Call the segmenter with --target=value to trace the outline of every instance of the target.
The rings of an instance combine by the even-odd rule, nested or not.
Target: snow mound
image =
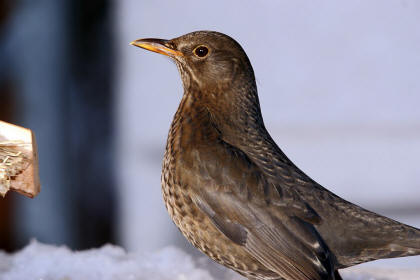
[[[126,253],[121,247],[106,245],[100,248],[82,251],[72,251],[63,245],[59,247],[42,244],[34,240],[20,252],[9,255],[4,253],[0,253],[0,280],[21,280],[25,279],[48,280],[96,280],[120,280],[148,280],[152,279],[159,280],[212,280],[211,275],[206,270],[199,268],[191,256],[176,248],[169,247],[149,256],[138,254]]]
[[[168,247],[150,255],[135,253],[127,253],[121,247],[106,245],[100,248],[82,251],[71,251],[67,247],[42,244],[33,240],[27,247],[13,254],[0,253],[0,280],[20,280],[24,279],[47,280],[131,280],[213,280],[217,279],[232,280],[244,279],[237,274],[227,270],[217,277],[208,272],[215,267],[213,263],[205,258],[194,258],[181,250],[174,247]],[[345,280],[420,280],[420,270],[403,270],[360,268],[355,267],[341,272]]]

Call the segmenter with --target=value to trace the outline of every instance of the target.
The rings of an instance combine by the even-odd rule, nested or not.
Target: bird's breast
[[[189,194],[190,186],[184,182],[183,178],[178,176],[177,166],[170,150],[167,150],[164,159],[162,173],[162,191],[165,204],[168,212],[175,224],[188,241],[205,254],[220,264],[227,266],[239,272],[244,273],[248,271],[256,271],[261,270],[260,264],[255,261],[242,247],[234,244],[215,227],[211,221],[194,203]]]
[[[197,138],[192,138],[188,135],[183,135],[188,128],[182,126],[178,123],[173,123],[170,130],[163,162],[161,179],[162,191],[164,200],[167,210],[173,221],[183,234],[194,246],[217,262],[241,273],[247,275],[270,274],[270,272],[250,255],[243,247],[235,244],[217,229],[212,222],[195,204],[191,198],[191,194],[192,186],[189,185],[194,181],[190,176],[200,176],[197,174],[197,165],[200,162],[194,162],[194,150],[198,150],[197,145],[201,145],[202,150],[204,143],[197,143]],[[203,131],[199,133],[203,135]]]

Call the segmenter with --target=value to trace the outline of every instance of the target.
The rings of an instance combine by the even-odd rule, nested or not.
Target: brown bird
[[[318,184],[297,167],[279,148],[265,128],[260,109],[253,69],[247,55],[238,43],[227,35],[209,31],[197,31],[171,40],[153,39],[141,39],[131,42],[136,46],[169,56],[176,63],[182,78],[184,93],[170,129],[163,163],[162,178],[163,197],[168,211],[174,222],[187,239],[201,251],[217,262],[234,270],[250,279],[321,280],[337,280],[341,278],[337,270],[372,260],[415,255],[420,254],[420,230],[366,210],[339,197]]]

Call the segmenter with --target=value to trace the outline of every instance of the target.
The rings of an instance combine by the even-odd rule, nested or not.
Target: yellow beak
[[[131,42],[130,44],[144,49],[158,53],[163,54],[170,57],[176,57],[183,56],[182,52],[181,52],[170,47],[171,46],[167,43],[170,41],[161,39],[148,38],[146,39],[139,39]]]

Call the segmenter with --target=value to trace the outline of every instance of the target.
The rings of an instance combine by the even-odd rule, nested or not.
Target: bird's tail
[[[390,258],[410,256],[420,255],[420,229],[415,228],[404,224],[399,224],[400,230],[396,237],[389,245],[388,250],[386,254],[383,258]]]

